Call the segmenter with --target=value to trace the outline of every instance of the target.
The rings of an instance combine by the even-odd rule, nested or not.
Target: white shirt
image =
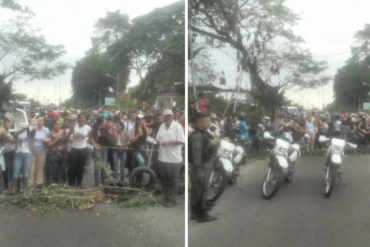
[[[17,142],[18,144],[16,149],[16,153],[20,153],[18,152],[25,153],[31,153],[30,148],[29,142],[29,138],[27,130],[25,130],[19,134]]]
[[[182,126],[177,122],[173,121],[167,130],[165,123],[162,124],[158,130],[156,138],[159,143],[161,143],[169,141],[176,141],[180,142],[185,143],[185,141],[184,132]],[[183,160],[181,153],[181,151],[182,145],[170,145],[165,147],[161,144],[159,147],[159,158],[158,156],[159,161],[169,163],[181,163]]]
[[[334,127],[335,131],[340,131],[341,129],[341,121],[340,120],[336,120],[335,123]]]
[[[128,134],[128,137],[130,140],[131,136],[131,131],[132,129],[135,125],[135,121],[128,120],[130,121],[127,121],[125,125],[126,125],[125,128],[126,133]]]
[[[87,144],[89,132],[91,131],[91,127],[87,125],[84,125],[81,129],[78,124],[74,127],[74,131],[72,143],[71,147],[76,149],[80,149],[87,148]]]

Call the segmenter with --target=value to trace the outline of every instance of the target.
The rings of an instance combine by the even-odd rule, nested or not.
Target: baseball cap
[[[163,111],[163,116],[169,116],[167,115],[173,116],[173,111],[169,109],[167,109]]]

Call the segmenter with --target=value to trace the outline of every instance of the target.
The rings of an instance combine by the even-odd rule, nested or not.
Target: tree
[[[62,45],[52,45],[47,42],[44,36],[40,34],[39,30],[33,27],[30,23],[33,16],[29,9],[20,5],[16,1],[6,0],[0,1],[0,7],[13,10],[16,16],[3,23],[0,23],[0,88],[6,90],[7,93],[4,98],[0,98],[0,105],[9,99],[13,83],[21,79],[30,80],[51,78],[62,73],[67,69],[68,65],[60,61],[59,58],[66,53]],[[5,10],[0,8],[0,12]]]
[[[215,47],[221,47],[227,44],[239,52],[240,56],[239,61],[242,67],[249,75],[252,85],[251,94],[265,109],[269,115],[273,115],[278,107],[283,104],[283,89],[289,87],[310,88],[326,84],[330,78],[321,74],[326,68],[326,63],[315,61],[310,52],[302,47],[303,40],[292,32],[291,27],[295,25],[299,17],[284,5],[285,0],[189,0],[189,6],[190,28],[199,36],[206,39],[209,44]]]
[[[134,91],[134,95],[144,98],[152,96],[158,87],[176,82],[185,82],[185,24],[184,1],[179,1],[163,8],[159,8],[143,16],[136,18],[132,21],[133,25],[129,34],[112,48],[112,50],[118,58],[126,54],[127,50],[131,54],[132,68],[136,70],[141,80],[139,85]]]
[[[348,59],[346,64],[338,70],[334,80],[334,86],[335,104],[331,107],[335,107],[339,109],[353,110],[358,109],[362,102],[363,102],[368,98],[369,88],[366,84],[370,84],[370,52],[369,48],[370,36],[370,25],[366,24],[363,29],[357,32],[354,37],[354,44],[351,49],[352,53],[351,57]]]
[[[104,97],[111,94],[108,88],[112,88],[116,92],[119,90],[124,91],[124,88],[128,81],[130,73],[130,58],[127,52],[120,54],[123,56],[117,57],[109,52],[114,44],[124,38],[131,29],[131,24],[129,20],[129,16],[125,14],[121,14],[119,10],[114,12],[108,12],[104,17],[99,19],[96,23],[93,37],[91,38],[92,46],[86,53],[84,57],[77,62],[72,73],[72,84],[73,96],[70,102],[86,107],[93,107],[98,105],[103,102]],[[115,75],[119,75],[119,89],[115,80],[105,74]]]
[[[72,75],[72,83],[73,97],[79,105],[81,104],[85,106],[91,106],[91,107],[99,105],[99,100],[101,104],[104,98],[110,94],[109,89],[110,87],[115,88],[116,84],[112,79],[107,77],[105,74],[111,72],[111,68],[105,56],[98,53],[91,53],[77,62],[73,70]]]

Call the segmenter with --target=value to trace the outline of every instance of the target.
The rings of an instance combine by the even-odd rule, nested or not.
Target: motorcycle
[[[262,198],[268,199],[272,198],[277,191],[284,182],[289,183],[293,179],[295,163],[301,154],[300,150],[300,146],[297,144],[292,144],[292,136],[290,132],[284,132],[280,138],[273,138],[269,132],[264,132],[264,139],[269,140],[276,140],[273,148],[270,152],[270,160],[268,164],[268,170],[263,180],[261,191]]]
[[[244,138],[238,135],[234,140],[235,145],[240,148],[243,153],[242,158],[240,162],[240,164],[245,164],[247,160],[248,157],[246,156],[249,155],[251,152],[251,148],[252,144],[250,139]]]
[[[208,201],[212,203],[216,201],[220,197],[224,191],[227,185],[227,183],[232,184],[236,183],[239,172],[239,168],[238,167],[242,159],[243,154],[243,150],[241,146],[236,146],[230,142],[226,140],[221,140],[218,145],[216,157],[214,159],[214,166],[210,174],[209,178]]]
[[[328,138],[322,135],[318,137],[320,143],[325,143],[330,142],[330,146],[327,153],[325,164],[325,189],[324,194],[328,199],[332,193],[335,185],[336,179],[339,175],[343,160],[344,152],[346,146],[352,149],[357,149],[357,145],[338,138]]]

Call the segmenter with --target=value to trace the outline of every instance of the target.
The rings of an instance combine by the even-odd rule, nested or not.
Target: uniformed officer
[[[217,139],[211,139],[206,130],[210,127],[211,123],[208,115],[204,113],[198,113],[193,120],[194,124],[194,130],[189,137],[189,162],[191,181],[191,217],[199,222],[204,222],[216,220],[218,218],[207,213],[210,208],[207,201],[207,196],[209,179],[209,175],[213,165],[215,156],[213,150],[218,141]]]

